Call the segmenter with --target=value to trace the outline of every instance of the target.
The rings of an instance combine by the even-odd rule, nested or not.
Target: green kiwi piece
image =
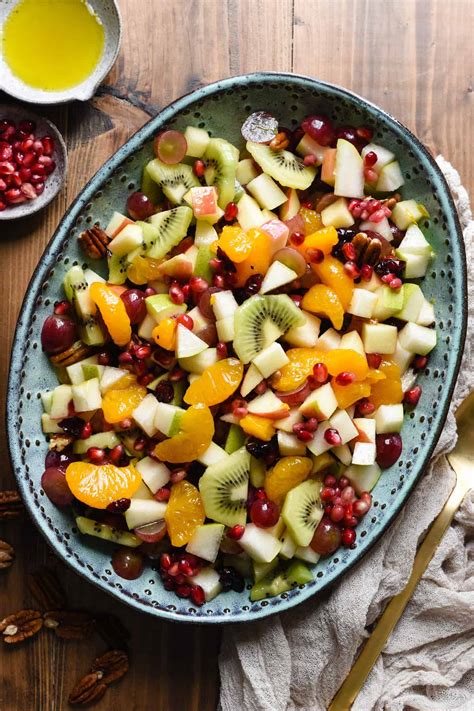
[[[291,490],[286,496],[282,511],[282,516],[289,531],[293,539],[298,546],[308,546],[313,538],[314,532],[323,514],[320,499],[321,482],[312,479],[308,479]]]
[[[147,252],[147,256],[151,258],[158,259],[163,257],[185,237],[193,216],[192,208],[185,206],[181,206],[167,211],[157,213],[149,218],[149,222],[157,231],[157,237],[152,246]]]
[[[80,266],[76,265],[69,269],[64,278],[63,286],[67,298],[73,307],[79,322],[80,335],[83,342],[88,345],[102,345],[105,341],[105,335],[96,317],[97,309],[90,297],[88,284],[83,270]]]
[[[245,301],[235,312],[235,337],[233,343],[234,349],[237,355],[244,364],[249,362],[262,350],[270,345],[284,334],[290,328],[304,324],[304,315],[288,295],[273,295],[269,296],[255,295]]]
[[[284,186],[297,189],[304,190],[308,189],[314,180],[316,173],[316,169],[311,166],[306,166],[291,152],[284,150],[275,151],[265,144],[254,143],[249,141],[246,145],[248,151],[254,159],[260,166],[262,170]]]
[[[108,258],[108,267],[109,271],[108,282],[115,285],[121,285],[127,280],[127,273],[128,255],[119,256],[115,254],[111,254]]]
[[[88,535],[129,547],[138,547],[143,541],[137,536],[131,532],[127,531],[122,531],[107,524],[101,523],[93,519],[82,516],[79,516],[75,519],[77,527],[82,534]]]
[[[209,466],[199,480],[199,488],[201,493],[205,511],[207,517],[219,523],[232,527],[239,524],[245,525],[247,513],[247,500],[249,477],[250,455],[243,446],[227,458]]]
[[[251,601],[256,601],[290,591],[296,585],[305,584],[313,580],[313,575],[307,566],[303,563],[299,561],[293,561],[285,571],[278,567],[275,572],[272,570],[262,578],[258,579],[252,588],[250,594]]]
[[[148,163],[143,170],[141,184],[141,190],[151,201],[155,206],[163,199],[163,195],[159,185],[154,181],[150,174],[148,170]]]
[[[182,163],[174,165],[169,165],[162,162],[156,158],[148,163],[145,169],[153,181],[160,186],[164,194],[173,204],[177,205],[181,204],[184,196],[192,187],[199,187],[200,183],[198,179],[194,174],[192,166]]]
[[[246,435],[240,426],[235,424],[231,424],[226,440],[225,445],[225,450],[229,455],[233,453],[242,447],[245,443]]]
[[[236,190],[236,173],[239,156],[238,150],[226,140],[219,138],[211,138],[203,158],[206,164],[205,179],[207,184],[216,186],[218,193],[218,204],[223,209],[233,200]]]

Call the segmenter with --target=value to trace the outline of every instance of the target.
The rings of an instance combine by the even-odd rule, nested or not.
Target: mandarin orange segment
[[[205,517],[205,512],[200,493],[194,485],[187,481],[183,480],[173,485],[165,514],[165,518],[167,529],[172,545],[178,547],[185,545],[189,542],[198,527],[204,523]]]
[[[311,312],[323,318],[329,318],[333,324],[334,328],[338,330],[342,327],[344,314],[343,306],[335,290],[324,284],[316,284],[310,288],[304,296],[302,302],[302,308]]]
[[[342,263],[332,255],[328,254],[320,264],[311,264],[312,268],[321,280],[321,282],[331,288],[337,295],[344,309],[347,310],[351,302],[354,286],[353,278],[352,280],[345,271]]]
[[[290,490],[305,480],[310,474],[312,467],[312,460],[306,457],[296,456],[286,456],[279,460],[275,466],[265,475],[264,488],[269,499],[281,506],[286,495]]]
[[[79,500],[89,506],[99,509],[105,509],[109,504],[122,498],[131,498],[140,486],[142,479],[140,474],[132,464],[126,467],[117,467],[112,464],[95,465],[84,461],[70,463],[66,471],[66,480],[73,495]]]
[[[181,429],[178,434],[156,445],[154,452],[154,456],[163,461],[174,463],[190,462],[196,459],[207,450],[211,443],[214,433],[214,419],[208,407],[201,403],[193,405],[184,412],[181,421]]]
[[[305,227],[305,234],[309,235],[324,227],[323,225],[320,214],[314,210],[307,208],[303,207],[299,209],[299,214],[303,219]]]
[[[177,320],[171,318],[165,318],[152,330],[152,337],[156,344],[167,350],[175,350],[176,346]]]
[[[134,385],[123,389],[113,389],[108,391],[104,396],[102,400],[102,408],[105,420],[111,424],[119,423],[121,421],[132,416],[133,412],[147,394],[147,389],[139,385]]]
[[[271,257],[271,236],[265,232],[257,228],[253,228],[246,233],[253,241],[252,249],[247,257],[241,262],[236,265],[236,287],[242,287],[250,276],[257,274],[265,275],[270,265]]]
[[[367,376],[364,380],[370,384],[386,379],[387,376],[380,370],[378,369],[369,369]]]
[[[403,402],[403,391],[401,383],[400,368],[395,364],[389,361],[384,360],[379,367],[379,371],[385,376],[385,379],[372,383],[371,389],[370,402],[377,407],[381,405],[396,404]]]
[[[232,395],[239,386],[243,376],[243,365],[240,360],[233,358],[226,358],[208,367],[203,374],[190,385],[184,396],[184,401],[189,404],[194,404],[200,402],[210,406],[218,404],[222,402]]]
[[[356,380],[363,380],[367,377],[369,370],[366,357],[360,353],[351,349],[335,349],[324,354],[324,362],[328,369],[329,375],[336,376],[343,371],[355,373]]]
[[[235,263],[242,263],[250,254],[257,235],[256,230],[250,230],[248,234],[241,228],[237,226],[224,226],[218,241],[218,246],[223,250],[227,257]]]
[[[368,397],[371,392],[371,386],[365,382],[355,382],[351,384],[343,386],[336,383],[333,378],[331,385],[337,400],[340,409],[345,409],[360,399]]]
[[[281,368],[278,376],[274,376],[272,380],[272,385],[276,390],[286,392],[292,391],[302,385],[308,376],[312,373],[313,367],[316,363],[324,362],[325,354],[315,348],[311,348],[302,347],[288,350],[286,354],[290,362]]]
[[[101,282],[95,282],[90,285],[90,295],[99,310],[113,342],[120,346],[124,346],[130,341],[131,335],[131,330],[130,319],[127,313],[124,303],[120,297],[105,284]]]
[[[309,249],[319,249],[326,255],[330,254],[333,246],[338,243],[338,238],[336,230],[334,227],[326,227],[328,228],[319,229],[315,232],[308,234],[302,244],[296,247],[305,255]]]
[[[135,284],[144,284],[152,280],[162,277],[160,269],[161,261],[142,256],[137,256],[129,266],[127,269],[127,278]]]
[[[269,441],[274,435],[276,431],[274,425],[274,420],[256,415],[248,414],[239,421],[240,426],[247,435],[256,437],[264,441]]]

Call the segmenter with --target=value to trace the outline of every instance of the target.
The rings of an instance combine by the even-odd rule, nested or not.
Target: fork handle
[[[385,646],[386,642],[401,616],[413,593],[451,522],[469,488],[458,480],[451,494],[443,508],[431,526],[415,557],[412,571],[409,579],[404,589],[389,602],[358,657],[351,670],[328,707],[328,711],[348,711],[362,688],[375,662]]]

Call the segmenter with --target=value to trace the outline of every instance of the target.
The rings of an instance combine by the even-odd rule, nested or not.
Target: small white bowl
[[[104,28],[105,38],[104,47],[101,59],[92,73],[81,83],[69,89],[60,91],[45,91],[30,86],[14,75],[2,55],[0,41],[0,88],[10,95],[27,102],[42,104],[57,104],[77,100],[85,101],[91,98],[99,85],[111,69],[117,57],[121,40],[121,19],[119,9],[115,0],[88,0],[88,3],[100,19]],[[1,0],[0,5],[0,39],[3,24],[8,16],[19,0]],[[74,42],[74,35],[72,34],[70,42]]]
[[[17,205],[13,205],[0,212],[0,221],[12,220],[29,216],[39,211],[52,201],[64,184],[67,170],[67,150],[62,135],[54,124],[45,118],[34,114],[24,107],[5,104],[0,104],[0,120],[8,118],[18,123],[23,120],[30,120],[36,123],[36,132],[39,138],[49,134],[54,140],[54,151],[52,157],[56,164],[54,172],[45,179],[45,187],[43,193],[36,198]]]

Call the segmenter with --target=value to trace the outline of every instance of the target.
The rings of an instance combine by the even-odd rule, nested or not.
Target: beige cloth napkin
[[[474,386],[472,352],[474,337],[474,275],[471,268],[470,254],[474,237],[474,226],[468,196],[452,166],[439,155],[437,161],[447,179],[456,202],[465,237],[469,279],[469,331],[463,362],[451,409],[429,469],[395,522],[371,552],[330,591],[287,612],[255,623],[229,626],[225,630],[219,663],[221,680],[220,711],[323,711],[352,666],[359,646],[367,635],[366,627],[377,619],[389,599],[403,588],[409,576],[418,542],[443,505],[453,485],[453,474],[444,455],[452,448],[456,438],[454,409]],[[469,711],[474,708],[474,494],[467,498],[442,542],[406,610],[353,707],[353,711]]]

